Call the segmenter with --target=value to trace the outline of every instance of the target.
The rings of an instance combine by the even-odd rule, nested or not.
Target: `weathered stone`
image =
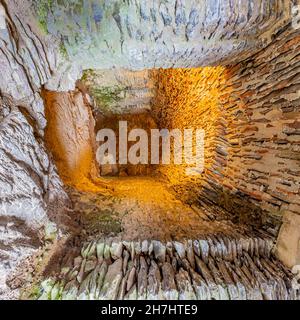
[[[118,297],[117,299],[119,300],[123,300],[125,296],[126,292],[126,289],[127,281],[129,274],[129,270],[122,279],[119,289]]]
[[[161,285],[161,276],[159,268],[156,263],[152,260],[148,275],[147,295],[147,298],[150,300],[159,300],[162,298]]]
[[[0,134],[1,137],[0,142],[0,168],[1,201],[0,203],[1,215],[12,216],[18,217],[22,219],[35,230],[50,223],[45,209],[47,205],[44,198],[44,194],[49,187],[52,191],[51,197],[55,198],[55,193],[61,191],[61,199],[67,198],[62,188],[61,184],[53,166],[49,161],[44,145],[35,140],[34,130],[25,117],[15,106],[7,117],[1,119]]]
[[[51,293],[53,286],[54,288],[55,282],[54,283],[53,279],[46,279],[41,283],[42,293],[40,297],[39,296],[39,300],[49,300],[51,297]]]
[[[140,254],[142,250],[141,249],[141,243],[139,242],[135,242],[134,245],[134,249],[136,254],[139,255]]]
[[[97,264],[97,260],[95,259],[91,260],[87,260],[84,268],[84,272],[87,273],[95,268]]]
[[[88,243],[84,246],[83,247],[81,251],[81,256],[84,258],[82,259],[86,259],[88,255],[89,250],[92,244],[90,241],[89,243]]]
[[[156,259],[160,262],[165,262],[166,253],[166,249],[165,245],[164,245],[159,241],[152,240],[154,255]]]
[[[217,265],[220,272],[222,276],[225,281],[229,297],[230,300],[240,300],[238,288],[234,283],[227,269],[225,264],[221,262],[219,264],[217,261]]]
[[[104,249],[104,251],[103,255],[104,259],[109,260],[111,258],[110,251],[110,243],[106,243]]]
[[[46,224],[45,229],[45,240],[50,240],[52,241],[56,239],[57,235],[57,230],[58,232],[56,224],[52,223],[51,224],[50,222]]]
[[[134,267],[132,267],[129,273],[128,279],[127,282],[127,291],[131,291],[130,290],[136,281],[136,268]]]
[[[105,245],[104,242],[98,242],[96,248],[97,257],[100,262],[103,258],[104,250]]]
[[[161,269],[162,271],[162,292],[164,299],[171,300],[177,300],[178,298],[178,293],[177,288],[175,282],[175,276],[174,271],[172,267],[168,262],[164,263]]]
[[[86,259],[84,259],[81,264],[79,274],[78,272],[77,278],[77,280],[80,284],[82,281],[84,276],[84,272],[86,263]]]
[[[153,251],[153,245],[152,240],[149,245],[149,250],[148,248],[149,255],[151,255]]]
[[[122,242],[113,242],[111,245],[110,250],[111,256],[114,260],[118,260],[117,259],[122,257],[123,247],[123,246]]]
[[[292,267],[300,264],[300,216],[296,214],[290,213],[285,214],[282,227],[280,231],[276,245],[276,249],[278,256],[285,265],[289,267]]]
[[[137,282],[138,295],[138,299],[143,300],[145,300],[147,297],[147,279],[148,267],[145,261],[144,257],[141,256],[140,259],[140,268],[138,273]]]
[[[229,300],[229,296],[227,288],[229,287],[225,284],[223,278],[222,280],[222,275],[221,273],[216,266],[214,262],[215,261],[210,258],[209,259],[208,266],[211,273],[214,279],[214,281],[217,285],[220,297],[219,299],[222,300]]]
[[[90,285],[90,281],[92,277],[92,272],[90,272],[82,281],[80,284],[78,291],[78,300],[90,300],[90,293],[89,289]]]
[[[217,286],[211,273],[203,261],[197,257],[195,257],[195,260],[197,268],[200,273],[203,277],[205,279],[210,291],[211,298],[214,300],[218,300],[220,299],[220,295],[219,290]]]
[[[126,294],[124,298],[124,300],[137,300],[137,286],[135,283],[131,288]]]
[[[85,13],[76,11],[76,4],[65,1],[51,4],[51,14],[45,16],[45,12],[39,9],[42,4],[34,3],[33,9],[38,13],[43,12],[40,18],[50,34],[60,39],[69,38],[63,44],[69,58],[74,61],[73,68],[79,69],[109,69],[116,66],[132,69],[146,69],[154,66],[168,68],[181,66],[186,67],[234,62],[248,53],[269,42],[264,33],[276,33],[277,26],[282,24],[285,17],[291,14],[287,9],[278,5],[278,9],[273,12],[271,6],[268,2],[260,1],[250,8],[247,3],[234,2],[230,8],[222,3],[217,3],[212,7],[209,2],[179,5],[173,1],[161,4],[157,3],[120,3],[113,1],[105,5],[100,3],[90,7],[86,0],[81,5],[86,9]],[[67,78],[73,79],[69,65],[61,64],[55,84],[50,87],[57,90],[69,90]],[[258,40],[253,42],[248,35],[250,29],[253,37]],[[237,35],[232,31],[239,25]],[[265,11],[271,12],[269,16],[264,15]],[[207,14],[207,7],[213,14]],[[90,28],[85,28],[88,20]],[[67,70],[68,76],[62,77]],[[59,12],[65,11],[63,17]],[[123,49],[120,39],[124,41]],[[143,58],[138,54],[144,52]],[[185,59],[188,51],[189,59]],[[183,13],[178,15],[179,9]],[[90,47],[93,42],[95,47]]]
[[[71,280],[73,281],[68,282],[64,288],[62,294],[62,300],[76,300],[78,293],[78,289],[77,285],[76,280]]]
[[[99,272],[98,280],[97,281],[96,298],[98,299],[103,286],[104,280],[108,270],[108,266],[105,260],[101,265]]]
[[[166,251],[170,258],[173,258],[173,252],[174,250],[172,242],[167,242],[166,245]]]
[[[126,272],[128,269],[128,261],[130,256],[127,250],[124,250],[123,253],[123,274],[126,274]]]
[[[183,243],[182,243],[175,241],[174,240],[173,244],[175,248],[176,251],[181,259],[185,258],[186,250],[186,249]]]
[[[199,245],[201,249],[200,248],[201,252],[201,258],[206,264],[208,261],[209,250],[209,246],[207,242],[208,241],[203,240],[199,240]]]
[[[132,242],[123,241],[123,244],[130,254],[131,256],[131,260],[134,260],[135,256],[135,254],[134,243]]]
[[[40,299],[105,299],[109,296],[113,299],[172,299],[229,300],[257,300],[298,299],[296,290],[291,290],[292,280],[292,275],[282,266],[278,260],[270,259],[266,250],[267,240],[263,243],[261,238],[257,238],[259,256],[256,249],[251,252],[247,238],[235,238],[236,247],[240,246],[243,250],[239,252],[239,260],[226,260],[226,255],[221,254],[219,245],[225,242],[220,237],[213,239],[212,243],[215,247],[215,260],[209,255],[207,264],[194,254],[195,269],[186,256],[181,259],[176,251],[171,259],[167,253],[168,262],[156,262],[156,258],[152,255],[136,255],[134,261],[128,260],[124,265],[124,260],[130,256],[127,250],[123,250],[123,259],[118,259],[108,266],[111,260],[104,260],[96,265],[97,259],[93,254],[88,260],[77,257],[76,265],[66,276],[66,287],[60,279],[65,276],[62,270],[57,281],[51,279],[43,285],[47,290],[42,289]],[[81,282],[78,289],[78,282],[69,275],[79,268],[86,271],[80,275]],[[190,246],[190,250],[194,252],[192,241],[188,241],[186,247]],[[92,261],[90,268],[85,267]],[[83,248],[91,248],[85,244]],[[64,259],[65,263],[68,264],[68,259]]]
[[[122,271],[122,258],[116,260],[113,264],[109,266],[104,280],[103,285],[100,292],[99,299],[104,300],[113,300],[117,299],[118,294],[119,290],[119,286],[121,282],[123,274]]]
[[[195,269],[195,259],[194,255],[193,244],[192,240],[188,240],[187,245],[187,258],[192,268]]]
[[[46,146],[53,155],[60,176],[66,184],[74,186],[80,189],[83,189],[93,185],[90,177],[96,176],[98,171],[93,148],[93,144],[95,140],[95,135],[91,128],[94,122],[91,109],[86,102],[83,93],[78,90],[77,91],[56,93],[45,91],[42,93],[45,101],[45,111],[47,119],[47,126],[45,132],[45,138]],[[59,145],[56,141],[60,141]]]
[[[211,297],[209,288],[202,277],[197,273],[193,270],[191,269],[189,270],[192,280],[192,282],[196,296],[198,300],[211,300]]]
[[[195,254],[199,257],[201,256],[201,251],[199,243],[196,239],[195,241],[194,239],[193,244]]]
[[[0,216],[20,219],[30,227],[32,234],[39,236],[38,231],[44,228],[44,240],[60,240],[63,228],[71,229],[71,218],[65,214],[68,197],[63,188],[62,182],[78,187],[94,188],[98,170],[95,160],[93,121],[89,95],[75,88],[75,83],[82,75],[82,69],[109,69],[113,67],[136,69],[164,67],[170,69],[157,71],[153,112],[159,120],[158,127],[167,128],[201,127],[206,131],[205,148],[205,170],[198,178],[186,175],[186,166],[166,166],[161,169],[177,192],[189,203],[198,202],[193,212],[204,220],[216,218],[223,208],[231,218],[271,232],[276,235],[283,215],[284,219],[277,243],[277,255],[289,267],[299,263],[299,163],[299,67],[299,31],[290,27],[291,14],[289,6],[262,0],[250,5],[246,2],[234,1],[230,8],[222,3],[199,5],[171,1],[160,5],[153,3],[110,3],[91,6],[84,0],[84,11],[77,12],[75,2],[62,1],[56,2],[3,0],[0,5],[0,58],[2,74],[0,81]],[[183,251],[179,243],[175,253],[159,241],[152,241],[148,248],[138,242],[131,242],[127,249],[138,273],[142,271],[153,252],[160,265],[176,274],[178,270],[197,267],[205,279],[217,283],[219,297],[224,297],[221,284],[223,280],[231,286],[230,273],[222,263],[217,269],[214,260],[223,259],[235,266],[231,272],[233,277],[238,276],[247,290],[249,282],[253,289],[249,296],[270,299],[288,296],[275,266],[265,262],[264,257],[272,257],[271,246],[258,233],[247,241],[241,240],[237,233],[223,243],[214,235],[199,240],[193,251],[190,241]],[[108,241],[103,248],[94,242],[83,247],[81,252],[83,259],[75,261],[73,270],[66,261],[60,275],[78,280],[84,299],[89,278],[86,273],[93,270],[93,292],[96,285],[95,252],[99,262],[117,260],[110,266],[108,278],[122,259],[122,244]],[[26,238],[21,231],[20,242],[11,226],[1,226],[0,295],[7,292],[7,274],[37,250],[37,244],[27,247],[19,244]],[[57,282],[50,293],[50,298],[56,299],[61,296],[62,283]],[[214,205],[216,209],[199,211],[200,201]],[[217,67],[186,69],[185,66],[221,65]],[[127,261],[123,261],[120,273],[129,269]],[[141,289],[133,285],[130,289],[133,296]],[[235,299],[234,287],[229,287],[229,295]],[[139,257],[141,253],[150,255],[140,262]],[[117,296],[106,287],[106,295]],[[41,88],[66,92],[59,93],[46,91]],[[191,224],[191,233],[197,228]],[[215,14],[207,14],[207,8]]]
[[[144,254],[148,254],[149,244],[147,240],[143,240],[142,242],[142,246],[141,250]]]
[[[178,295],[179,300],[196,300],[196,296],[191,283],[191,280],[187,272],[181,268],[180,268],[178,273],[175,276],[177,286],[179,293],[179,297]]]
[[[90,299],[92,300],[96,299],[97,293],[98,279],[99,273],[101,266],[99,263],[92,272],[91,275],[89,286]]]

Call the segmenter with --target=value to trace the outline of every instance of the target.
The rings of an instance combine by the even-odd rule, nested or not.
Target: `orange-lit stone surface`
[[[174,187],[185,200],[194,200],[201,190],[201,186],[206,183],[207,179],[214,174],[216,167],[221,171],[226,164],[226,159],[222,154],[226,153],[226,146],[224,142],[226,138],[226,133],[225,128],[226,124],[222,110],[222,106],[220,102],[221,90],[226,84],[224,67],[205,67],[207,68],[185,69],[176,69],[160,70],[157,76],[157,94],[153,101],[153,108],[154,114],[157,119],[160,128],[177,129],[203,129],[205,133],[204,154],[204,165],[205,169],[202,175],[196,176],[187,176],[185,171],[187,164],[164,166],[160,167],[160,171],[167,176]]]
[[[45,142],[52,154],[59,173],[65,184],[75,186],[79,189],[97,190],[97,186],[93,182],[97,177],[97,167],[95,161],[95,149],[94,120],[92,116],[91,110],[83,94],[79,91],[64,93],[60,93],[45,91],[43,92],[46,109],[47,126],[45,132]]]

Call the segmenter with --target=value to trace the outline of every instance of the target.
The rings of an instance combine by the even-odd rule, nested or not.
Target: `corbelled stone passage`
[[[82,79],[78,84],[78,86],[89,93],[94,99],[94,103],[92,107],[95,120],[95,136],[102,129],[109,129],[113,130],[116,136],[117,148],[116,158],[119,159],[120,140],[119,133],[119,121],[126,121],[127,128],[128,132],[135,129],[142,129],[146,131],[149,137],[151,134],[151,130],[158,127],[151,113],[151,102],[154,96],[155,90],[155,83],[153,77],[154,70],[130,71],[123,69],[115,69],[117,70],[86,71]],[[111,175],[127,176],[138,175],[149,175],[154,168],[150,163],[147,164],[118,164],[113,168],[109,166],[100,166],[100,176]],[[128,149],[135,143],[128,141]],[[98,140],[97,147],[101,145]],[[147,155],[150,159],[151,152]]]
[[[291,268],[300,264],[300,186],[299,157],[300,27],[294,10],[300,4],[298,0],[220,1],[122,1],[82,0],[70,1],[0,0],[0,58],[2,75],[0,85],[0,298],[51,299],[299,299],[299,290]],[[98,131],[107,128],[117,132],[119,121],[127,121],[129,130],[141,128],[148,132],[152,129],[203,129],[205,133],[204,148],[204,171],[198,175],[186,175],[187,165],[137,164],[99,165],[96,154],[99,146]]]

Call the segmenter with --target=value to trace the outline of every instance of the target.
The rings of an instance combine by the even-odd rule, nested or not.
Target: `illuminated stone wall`
[[[226,76],[228,81],[221,98],[221,102],[226,113],[229,147],[227,168],[222,182],[223,186],[235,192],[247,195],[264,210],[268,211],[273,215],[281,215],[286,211],[300,213],[299,200],[299,131],[298,127],[299,113],[299,61],[299,33],[286,33],[266,49],[244,62],[229,69]]]
[[[200,183],[203,193],[210,199],[219,204],[224,192],[236,193],[256,204],[260,205],[261,209],[277,215],[287,211],[299,213],[300,209],[299,188],[299,93],[299,35],[295,37],[295,32],[278,38],[273,44],[250,59],[234,66],[222,67],[209,67],[201,69],[170,69],[166,71],[161,70],[158,77],[158,94],[154,106],[161,127],[173,128],[200,127],[206,131],[205,152],[205,173],[193,182]],[[189,177],[185,177],[180,167],[163,170],[178,187],[182,186]]]
[[[300,160],[299,156],[300,138],[299,124],[300,114],[300,58],[299,54],[300,44],[300,32],[291,30],[282,34],[269,46],[249,59],[229,69],[227,74],[228,82],[221,100],[226,113],[227,123],[227,138],[229,142],[227,165],[224,177],[221,181],[223,188],[250,198],[266,215],[259,215],[265,225],[282,217],[284,223],[279,236],[278,246],[279,254],[286,264],[291,265],[296,262],[297,254],[299,259],[299,249],[300,229],[298,224],[300,211]],[[242,204],[236,208],[241,209]],[[285,258],[289,256],[289,261]]]
[[[188,176],[185,174],[188,164],[178,165],[161,166],[159,170],[169,178],[173,186],[186,201],[194,201],[202,188],[207,183],[207,179],[214,179],[215,171],[221,174],[222,168],[226,163],[226,130],[226,121],[223,115],[220,103],[220,97],[222,93],[222,89],[225,85],[225,67],[205,67],[207,68],[185,69],[176,69],[160,70],[157,76],[157,94],[153,102],[153,110],[160,128],[177,129],[204,129],[205,133],[204,155],[205,159],[205,169],[202,175],[196,176]]]
[[[93,191],[97,187],[93,185],[93,181],[97,176],[97,167],[95,161],[95,148],[94,121],[88,101],[85,94],[78,90],[73,92],[60,93],[47,91],[43,91],[43,95],[46,109],[45,113],[47,121],[47,126],[45,130],[45,142],[47,147],[51,152],[54,161],[60,176],[65,184],[74,186],[82,190],[86,189]]]
[[[205,170],[201,177],[187,177],[179,166],[160,169],[168,177],[180,196],[185,196],[188,201],[198,200],[216,204],[231,212],[234,219],[247,221],[257,226],[262,226],[272,232],[277,233],[281,222],[284,224],[279,235],[278,248],[282,255],[288,248],[292,248],[294,254],[286,253],[284,257],[295,258],[299,248],[300,230],[296,222],[300,212],[300,160],[299,156],[300,146],[300,111],[299,107],[300,97],[300,37],[299,32],[291,30],[278,36],[277,40],[251,58],[233,66],[198,69],[184,69],[160,71],[159,76],[157,99],[154,103],[160,123],[160,127],[179,128],[187,126],[201,127],[206,131],[205,152]],[[190,189],[194,193],[187,193]],[[293,264],[289,259],[288,264]]]

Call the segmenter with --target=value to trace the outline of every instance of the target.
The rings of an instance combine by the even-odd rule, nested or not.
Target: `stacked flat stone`
[[[154,240],[150,241],[146,240],[137,242],[117,241],[110,239],[88,242],[82,246],[81,255],[74,259],[71,254],[65,258],[60,274],[56,279],[50,278],[42,282],[38,299],[63,300],[104,300],[109,299],[130,300],[134,299],[145,300],[168,299],[217,300],[255,300],[300,299],[300,293],[292,288],[292,276],[272,255],[273,244],[271,240],[258,237],[250,237],[238,238],[226,236],[207,236],[197,240],[175,241],[164,243]]]

